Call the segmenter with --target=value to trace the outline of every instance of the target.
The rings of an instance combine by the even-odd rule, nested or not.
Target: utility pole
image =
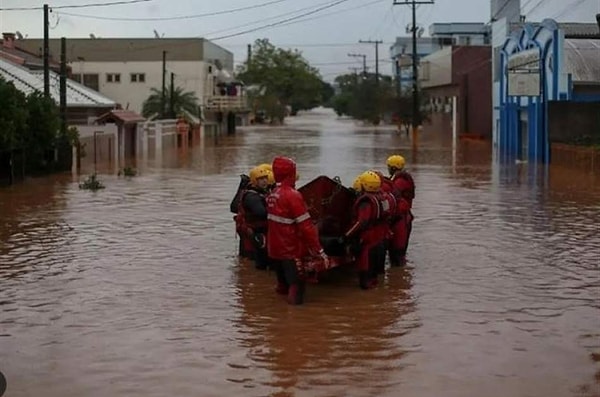
[[[252,46],[253,45],[249,44],[247,46],[247,65],[249,69],[249,67],[251,62],[252,54]]]
[[[379,81],[379,53],[378,48],[379,44],[381,44],[384,42],[381,40],[359,40],[359,43],[366,44],[375,44],[375,66],[376,82],[378,85]]]
[[[67,77],[66,47],[66,38],[62,36],[61,41],[61,50],[60,73],[60,86],[59,90],[60,94],[60,106],[59,104],[61,123],[61,133],[65,136],[67,129],[67,120],[66,116],[67,110],[66,96],[67,92],[67,87],[66,83]]]
[[[43,11],[44,14],[43,19],[44,26],[43,33],[44,31],[43,47],[43,57],[44,79],[44,95],[46,98],[50,98],[50,85],[49,62],[49,8],[48,4],[43,4]]]
[[[170,108],[170,114],[171,118],[175,119],[176,117],[175,113],[174,100],[174,91],[175,93],[174,84],[174,78],[175,74],[171,71],[170,78],[170,105],[169,110]]]
[[[420,115],[420,110],[418,86],[418,64],[417,41],[416,5],[431,5],[435,3],[431,0],[427,1],[421,0],[394,0],[393,5],[412,5],[412,69],[413,91],[412,95],[413,107],[412,117],[413,139],[413,143],[415,140],[419,125],[421,124]]]
[[[160,115],[163,120],[165,116],[166,100],[166,86],[165,88],[166,81],[165,83],[166,75],[166,51],[163,50],[162,55],[162,81],[161,102],[161,110]]]
[[[366,79],[367,74],[366,57],[366,55],[365,54],[361,54],[349,53],[348,55],[349,57],[362,58],[363,60],[363,75]]]

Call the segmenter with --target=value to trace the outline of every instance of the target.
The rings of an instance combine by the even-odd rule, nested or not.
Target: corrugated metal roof
[[[564,44],[564,55],[565,69],[567,73],[571,73],[574,82],[589,82],[600,83],[600,39],[565,39]]]
[[[6,80],[11,82],[21,91],[27,95],[35,91],[43,92],[43,71],[31,71],[5,60],[0,59],[0,76]],[[67,79],[67,107],[100,107],[111,108],[116,106],[116,102],[105,96],[97,92],[74,81]],[[58,103],[60,99],[59,86],[60,88],[59,76],[57,73],[50,71],[50,93],[53,100]]]
[[[563,30],[565,37],[575,36],[580,37],[597,37],[600,35],[600,31],[598,25],[593,23],[557,23],[560,29]],[[509,26],[510,32],[514,32],[520,30],[527,24],[537,27],[541,25],[541,23],[535,22],[528,22],[524,23],[520,22],[512,22]]]

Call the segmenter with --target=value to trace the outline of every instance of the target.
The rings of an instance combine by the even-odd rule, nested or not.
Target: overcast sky
[[[336,0],[227,0],[223,1],[203,0],[152,0],[134,4],[87,8],[55,9],[51,17],[51,37],[89,37],[90,32],[99,37],[154,37],[154,29],[166,37],[203,37],[213,39],[287,19],[331,3]],[[246,55],[246,45],[258,38],[269,38],[275,45],[296,47],[302,51],[307,59],[321,70],[323,77],[328,80],[352,67],[361,67],[359,59],[346,56],[349,52],[366,54],[369,67],[374,65],[374,46],[356,43],[361,39],[379,39],[385,42],[380,48],[380,71],[390,74],[389,47],[395,37],[406,35],[405,28],[410,19],[410,7],[403,5],[392,6],[393,0],[337,0],[341,3],[290,23],[214,41],[234,53],[236,63],[243,61]],[[437,0],[434,5],[421,5],[417,11],[418,23],[427,29],[433,22],[488,22],[490,18],[490,0]],[[520,0],[528,20],[535,21],[554,16],[558,21],[581,22],[595,22],[595,14],[600,12],[600,0]],[[2,32],[19,32],[28,37],[43,37],[42,10],[28,11],[0,11],[0,27]],[[252,6],[258,7],[237,12],[189,19],[162,21],[123,21],[101,20],[65,14],[74,14],[113,18],[143,18],[174,17],[218,12]],[[44,0],[0,0],[0,8],[42,6]],[[48,3],[52,6],[111,2],[115,0],[57,0]]]

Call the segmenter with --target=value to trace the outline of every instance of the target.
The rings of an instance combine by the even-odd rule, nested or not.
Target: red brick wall
[[[491,139],[492,133],[492,105],[491,68],[491,46],[463,46],[454,48],[452,62],[453,82],[461,87],[459,98],[459,112],[460,116],[459,133],[482,135]]]

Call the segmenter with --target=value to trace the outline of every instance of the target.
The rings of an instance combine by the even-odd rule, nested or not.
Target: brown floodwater
[[[166,149],[162,156],[135,163],[141,174],[129,180],[105,173],[100,176],[108,188],[96,193],[78,190],[77,179],[68,175],[34,179],[0,191],[0,369],[9,381],[6,396],[85,397],[244,396],[540,396],[600,396],[600,177],[559,166],[541,170],[526,164],[500,166],[494,163],[486,143],[462,142],[454,154],[446,138],[423,137],[416,152],[406,138],[384,128],[366,128],[321,111],[292,118],[285,127],[246,129],[231,137],[206,135],[200,145],[188,151]],[[227,210],[241,173],[282,153],[298,160],[301,184],[320,174],[337,175],[348,185],[356,174],[371,167],[382,169],[388,154],[404,153],[417,185],[414,228],[406,268],[389,270],[378,290],[360,291],[351,271],[336,271],[320,284],[309,287],[305,306],[292,308],[273,292],[274,275],[257,271],[237,258],[232,216]],[[84,172],[92,169],[88,159],[84,160]]]

